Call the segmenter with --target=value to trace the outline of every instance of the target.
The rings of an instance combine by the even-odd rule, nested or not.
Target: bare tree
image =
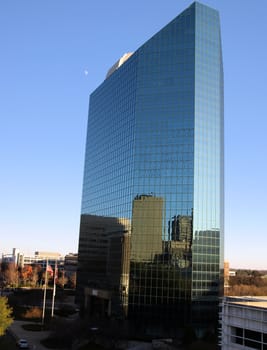
[[[3,272],[4,278],[6,282],[6,284],[13,287],[18,285],[18,269],[15,263],[8,263],[5,267]]]
[[[62,274],[57,280],[57,284],[63,288],[64,288],[64,287],[68,282],[68,278]]]
[[[70,274],[69,277],[69,281],[71,288],[75,289],[76,287],[76,280],[77,274],[78,273],[74,272]]]
[[[39,273],[40,267],[39,265],[35,265],[33,266],[32,275],[32,279],[31,281],[33,286],[35,287],[37,285],[39,278]]]

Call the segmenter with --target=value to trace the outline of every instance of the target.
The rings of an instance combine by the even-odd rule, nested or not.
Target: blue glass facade
[[[205,324],[214,323],[217,317],[216,310],[220,288],[220,280],[223,267],[223,74],[219,17],[217,11],[198,3],[194,3],[143,45],[120,67],[113,72],[91,95],[90,100],[85,162],[79,252],[78,286],[110,290],[107,306],[110,316],[115,309],[114,294],[123,306],[124,317],[137,321],[138,326],[158,329],[164,325],[167,329],[193,324],[200,327]],[[117,289],[112,283],[108,272],[113,236],[128,237],[119,264],[125,268],[117,280]],[[103,269],[97,272],[94,267],[102,254]]]

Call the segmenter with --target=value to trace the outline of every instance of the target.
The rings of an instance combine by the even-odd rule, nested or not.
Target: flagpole
[[[56,288],[56,283],[57,267],[57,261],[56,259],[55,266],[54,275],[53,290],[52,301],[51,316],[53,319],[54,315],[54,306],[55,302]]]
[[[45,283],[44,290],[43,303],[42,318],[42,325],[44,325],[45,311],[46,301],[46,297],[47,281],[47,274],[48,258],[46,261],[45,276]]]

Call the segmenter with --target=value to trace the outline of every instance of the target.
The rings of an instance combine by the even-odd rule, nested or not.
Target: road
[[[27,340],[31,349],[34,350],[47,350],[47,348],[43,346],[40,342],[40,341],[48,336],[50,332],[48,331],[29,331],[22,328],[22,325],[27,324],[32,324],[32,322],[18,321],[14,321],[10,327],[9,328],[10,333],[14,336],[16,340],[22,338]]]

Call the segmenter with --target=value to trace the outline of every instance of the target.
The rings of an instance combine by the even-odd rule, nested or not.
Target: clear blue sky
[[[9,253],[14,246],[31,255],[35,250],[57,251],[62,253],[77,252],[78,246],[79,222],[87,117],[89,94],[102,82],[109,67],[124,53],[135,50],[161,28],[193,2],[188,0],[137,0],[133,1],[109,0],[7,0],[0,3],[0,110],[1,125],[0,132],[0,253]],[[267,217],[267,163],[266,159],[267,145],[267,47],[266,43],[267,25],[267,0],[207,0],[203,3],[220,10],[222,33],[225,79],[225,255],[232,267],[255,268],[267,268],[267,234],[265,216]]]

